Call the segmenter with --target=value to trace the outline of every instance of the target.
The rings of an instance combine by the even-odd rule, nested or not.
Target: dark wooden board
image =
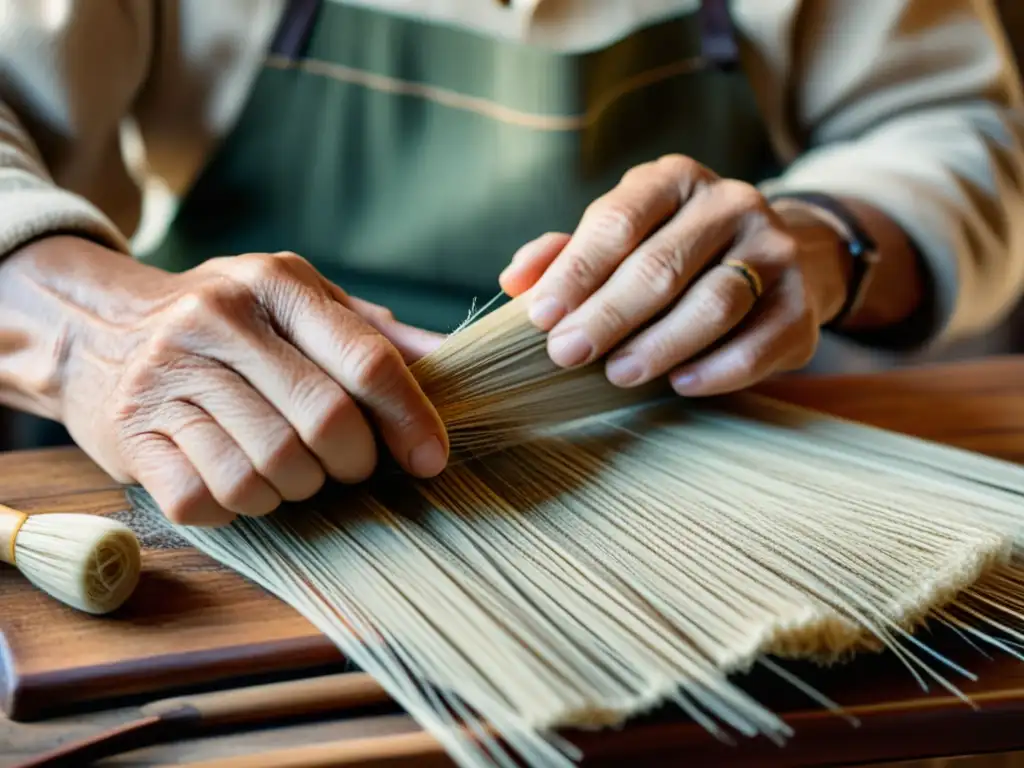
[[[5,714],[16,719],[33,718],[75,704],[117,696],[152,693],[244,676],[310,668],[341,660],[334,646],[291,608],[192,549],[147,548],[144,552],[144,572],[138,588],[123,609],[107,617],[92,617],[70,609],[36,589],[11,567],[0,569],[0,698]],[[8,505],[31,513],[75,511],[96,514],[124,514],[128,508],[123,492],[79,451],[69,449],[0,454],[0,499]]]
[[[0,701],[9,718],[37,718],[66,706],[130,694],[158,695],[179,687],[216,683],[251,674],[299,672],[341,660],[333,646],[299,615],[273,597],[191,549],[148,549],[144,554],[145,572],[138,590],[120,613],[99,619],[73,611],[37,591],[11,568],[0,568]],[[1024,460],[1024,383],[1024,360],[1009,359],[946,368],[917,370],[864,379],[801,379],[778,383],[764,389],[771,394],[851,418],[1014,460]],[[120,488],[75,448],[43,451],[0,454],[0,502],[34,513],[74,510],[104,514],[121,514],[128,508]]]

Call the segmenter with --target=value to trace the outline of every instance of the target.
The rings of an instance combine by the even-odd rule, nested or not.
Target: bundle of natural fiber
[[[512,757],[533,766],[569,765],[578,757],[556,734],[561,727],[609,727],[669,701],[720,738],[762,734],[780,741],[790,734],[786,723],[735,686],[729,675],[761,663],[827,706],[835,706],[770,660],[772,656],[832,661],[866,649],[889,649],[917,676],[956,690],[943,669],[968,674],[921,642],[913,633],[923,620],[942,622],[1012,651],[991,628],[1024,602],[1016,596],[1024,572],[1015,560],[1024,520],[1018,509],[1024,468],[746,395],[710,401],[684,401],[656,389],[622,390],[609,385],[600,366],[566,372],[547,358],[544,336],[529,325],[519,301],[513,301],[457,331],[414,370],[448,427],[454,458],[444,474],[425,483],[391,473],[260,519],[241,519],[222,529],[177,528],[187,541],[290,603],[332,639],[346,656],[370,674],[464,766],[512,765]],[[136,505],[153,506],[142,491],[131,494]]]

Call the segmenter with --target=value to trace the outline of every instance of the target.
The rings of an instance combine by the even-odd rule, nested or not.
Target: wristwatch
[[[875,267],[879,260],[877,244],[863,228],[857,219],[841,202],[826,194],[812,193],[786,192],[769,198],[772,208],[780,213],[795,209],[832,228],[840,237],[851,260],[851,272],[845,301],[839,311],[824,327],[829,328],[839,328],[846,319],[857,312],[869,290]]]

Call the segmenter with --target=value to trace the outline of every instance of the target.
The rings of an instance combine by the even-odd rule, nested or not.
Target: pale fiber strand
[[[663,397],[659,387],[623,391],[608,384],[600,365],[566,372],[550,364],[543,336],[526,321],[520,301],[514,301],[463,327],[413,369],[448,427],[454,458],[445,474],[427,483],[392,474],[315,503],[288,507],[264,519],[241,519],[226,529],[177,529],[186,539],[296,607],[380,684],[466,768],[511,764],[513,755],[532,766],[570,765],[579,755],[555,733],[561,726],[615,726],[664,702],[673,702],[717,737],[764,735],[780,742],[792,734],[785,723],[737,687],[728,676],[760,663],[825,707],[840,708],[767,658],[766,654],[831,662],[859,651],[889,648],[924,687],[931,681],[962,696],[941,671],[971,675],[911,634],[930,618],[996,649],[1011,650],[1024,609],[1024,572],[1017,558],[1024,536],[1024,468],[749,396],[697,403]],[[152,500],[136,489],[133,503],[152,506]]]

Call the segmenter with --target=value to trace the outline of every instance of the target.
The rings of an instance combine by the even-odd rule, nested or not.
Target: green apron
[[[704,11],[652,25],[605,49],[573,56],[485,38],[478,34],[326,0],[292,0],[284,15],[267,62],[237,123],[184,200],[163,244],[146,260],[170,270],[188,269],[217,254],[296,251],[349,293],[390,307],[401,320],[436,331],[450,331],[465,319],[474,301],[485,302],[498,293],[497,276],[521,244],[547,231],[572,231],[588,203],[613,187],[629,167],[671,152],[689,154],[721,174],[754,182],[777,170],[760,117],[742,73],[715,65],[708,53],[724,49],[722,3],[705,3]]]
[[[350,294],[391,307],[400,320],[439,332],[452,331],[474,306],[498,294],[497,276],[520,245],[547,231],[573,231],[588,203],[614,187],[628,168],[670,153],[688,154],[723,176],[758,182],[779,170],[750,87],[739,66],[726,0],[706,0],[693,12],[650,25],[605,48],[578,54],[554,52],[329,0],[289,0],[267,59],[236,125],[215,152],[180,206],[163,243],[144,260],[172,271],[186,270],[213,256],[288,250],[297,252]],[[23,446],[68,442],[62,430],[22,416],[16,441]]]

